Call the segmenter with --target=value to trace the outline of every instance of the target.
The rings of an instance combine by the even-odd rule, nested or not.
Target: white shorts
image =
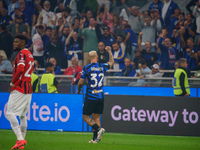
[[[6,114],[15,114],[17,116],[25,116],[30,106],[32,95],[33,94],[25,94],[18,92],[20,91],[14,90],[13,90],[10,95],[9,98],[7,106],[7,110]]]

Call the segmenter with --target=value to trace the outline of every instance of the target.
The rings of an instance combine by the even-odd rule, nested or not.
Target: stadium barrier
[[[112,95],[105,95],[105,104],[104,113],[101,118],[102,125],[106,130],[108,132],[121,132],[125,133],[148,134],[177,135],[200,136],[199,123],[200,108],[199,110],[200,103],[199,99],[195,98],[173,97],[158,97],[142,96]],[[60,128],[64,131],[70,131],[87,132],[92,130],[82,119],[82,114],[83,94],[48,94],[34,93],[32,97],[32,101],[29,110],[27,114],[28,124],[28,130],[47,130],[58,131]],[[0,111],[0,129],[11,129],[9,121],[5,117],[7,102],[9,97],[9,93],[0,93],[1,100]]]
[[[142,134],[165,135],[188,136],[200,136],[200,122],[199,118],[200,114],[200,102],[199,98],[175,97],[164,97],[136,96],[114,95],[107,95],[105,98],[105,102],[104,113],[101,120],[102,121],[102,125],[106,130],[108,132],[118,132],[127,133]]]

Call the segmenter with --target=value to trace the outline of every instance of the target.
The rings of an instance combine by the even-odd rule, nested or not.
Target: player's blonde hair
[[[89,58],[91,59],[95,59],[97,56],[97,52],[95,51],[90,51],[89,54]]]

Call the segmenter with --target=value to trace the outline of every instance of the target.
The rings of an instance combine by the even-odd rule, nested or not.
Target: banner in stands
[[[106,130],[108,132],[121,132],[125,133],[146,134],[169,135],[175,135],[200,136],[200,122],[199,118],[200,114],[200,102],[199,98],[175,97],[168,97],[140,96],[110,95],[106,95],[105,99],[105,103],[104,112],[102,116],[102,125]]]
[[[82,119],[82,113],[83,95],[73,94],[38,94],[34,93],[32,97],[32,101],[30,107],[30,108],[27,114],[28,124],[28,129],[35,130],[54,130],[63,129],[63,131],[82,131],[83,120]],[[5,118],[6,109],[7,103],[9,97],[9,93],[0,93],[1,100],[0,105],[0,129],[11,129],[9,121]]]

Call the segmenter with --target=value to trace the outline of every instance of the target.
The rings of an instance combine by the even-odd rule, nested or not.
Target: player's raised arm
[[[111,47],[110,46],[106,46],[105,50],[106,48],[106,52],[107,50],[109,54],[109,59],[108,63],[110,66],[110,70],[114,64],[114,59],[111,51]]]

